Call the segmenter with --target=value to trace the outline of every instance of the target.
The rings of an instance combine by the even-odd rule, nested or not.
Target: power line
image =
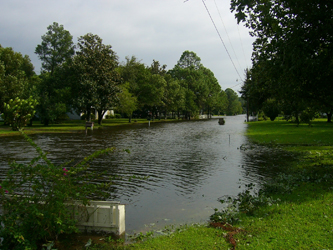
[[[239,77],[239,80],[240,78],[243,82],[242,78],[239,73],[234,63],[226,46],[220,34],[212,17],[204,1],[205,0],[202,0],[202,4],[203,3],[210,18],[221,41],[233,65],[233,66]]]
[[[239,85],[243,83],[244,82],[241,82],[229,88],[232,89]]]
[[[239,68],[241,68],[240,64],[235,51],[232,43],[229,36],[228,32],[224,23],[219,9],[217,5],[216,0],[214,0],[215,6],[217,10],[221,21],[224,28],[226,34],[228,38],[228,40],[232,49],[233,53],[235,57]]]
[[[249,68],[247,62],[246,63],[246,58],[243,44],[239,29],[239,25],[237,25],[237,28],[240,40],[243,53],[247,68]]]

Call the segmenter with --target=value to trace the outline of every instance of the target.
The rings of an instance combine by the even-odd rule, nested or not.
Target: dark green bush
[[[265,115],[269,117],[271,121],[274,121],[277,116],[278,118],[279,112],[280,114],[280,109],[277,101],[273,99],[268,99],[263,103],[263,107],[262,108],[265,114]]]
[[[0,236],[3,240],[0,247],[2,249],[38,249],[41,245],[49,240],[54,240],[61,234],[70,234],[77,231],[76,222],[66,203],[75,200],[80,200],[84,205],[88,204],[93,195],[103,199],[109,197],[109,192],[107,192],[112,182],[105,180],[104,184],[96,184],[96,180],[103,175],[98,175],[88,170],[88,162],[101,155],[113,151],[112,148],[99,151],[85,158],[80,162],[71,166],[69,162],[59,166],[53,164],[47,158],[45,153],[26,135],[22,132],[27,141],[36,149],[38,156],[33,159],[27,164],[11,163],[5,179],[0,183],[0,201],[3,213],[0,217]]]
[[[307,124],[311,125],[311,121],[314,119],[316,112],[314,111],[310,108],[307,108],[301,112],[300,117],[300,121],[303,123],[309,123]]]

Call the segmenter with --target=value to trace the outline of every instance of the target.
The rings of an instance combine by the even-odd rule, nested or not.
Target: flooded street
[[[150,127],[146,124],[141,124],[125,127],[113,127],[88,131],[87,136],[83,133],[63,134],[52,134],[32,135],[31,137],[44,151],[49,152],[49,159],[59,164],[72,159],[76,162],[97,150],[115,146],[119,151],[96,159],[91,164],[91,168],[95,171],[107,171],[107,176],[116,175],[124,178],[116,181],[111,194],[111,200],[118,200],[126,205],[126,232],[130,233],[161,228],[166,225],[207,221],[216,208],[220,207],[218,198],[225,195],[237,195],[242,189],[238,187],[248,183],[260,183],[263,179],[268,178],[282,163],[277,156],[273,162],[271,152],[256,148],[247,148],[243,150],[244,146],[249,144],[244,134],[247,126],[244,122],[246,116],[226,117],[226,125],[219,125],[217,119],[168,123],[152,123]],[[1,175],[5,171],[9,161],[14,159],[19,162],[25,162],[36,155],[33,148],[21,137],[2,137],[0,147],[0,157]],[[120,151],[129,148],[130,154]],[[133,175],[141,178],[128,180]]]

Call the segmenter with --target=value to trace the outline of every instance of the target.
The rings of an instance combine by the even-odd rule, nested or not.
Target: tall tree
[[[67,98],[70,92],[70,87],[63,74],[64,72],[62,68],[65,62],[69,61],[73,56],[75,47],[72,40],[73,38],[69,32],[63,26],[55,22],[53,24],[48,26],[46,34],[41,37],[42,41],[41,44],[37,45],[35,51],[42,63],[41,82],[38,89],[40,98],[38,108],[37,106],[38,114],[45,126],[48,126],[50,122],[54,121],[66,113],[69,109],[71,98]]]
[[[330,121],[333,110],[333,85],[330,83],[333,75],[332,63],[333,45],[333,21],[332,17],[333,1],[313,0],[314,1],[293,0],[274,0],[270,1],[262,0],[231,0],[231,8],[235,13],[238,22],[245,22],[246,26],[251,29],[251,35],[256,37],[254,44],[253,62],[254,62],[253,68],[265,66],[265,72],[270,80],[266,82],[267,88],[276,96],[285,100],[293,98],[310,104],[314,102],[325,106],[328,111],[328,121]]]
[[[129,89],[130,87],[128,82],[125,82],[127,83],[121,85],[120,88],[121,88],[121,92],[118,94],[119,102],[117,108],[118,111],[127,115],[129,119],[129,124],[131,121],[133,112],[137,109],[137,98],[133,94],[129,92]]]
[[[118,100],[117,95],[120,91],[119,85],[121,82],[120,76],[117,70],[118,64],[118,57],[110,45],[103,44],[102,40],[99,36],[89,33],[78,38],[78,42],[77,46],[79,50],[76,55],[73,61],[73,65],[75,69],[77,78],[77,86],[73,89],[76,94],[76,105],[79,110],[86,111],[88,120],[90,119],[91,109],[93,108],[97,110],[98,114],[98,123],[101,124],[103,116],[107,110],[116,106]]]
[[[200,57],[198,57],[193,51],[189,51],[187,50],[183,52],[178,62],[177,63],[178,66],[184,69],[187,68],[192,68],[196,70],[198,69],[202,66]]]
[[[166,74],[164,78],[165,78],[166,82],[166,85],[163,98],[165,119],[166,117],[168,112],[173,112],[173,118],[175,113],[184,109],[185,101],[185,90],[177,79],[173,79],[170,74]]]
[[[4,102],[8,103],[10,99],[15,99],[16,97],[23,98],[27,98],[31,95],[34,95],[33,91],[38,83],[38,78],[35,74],[34,69],[29,57],[26,55],[24,56],[20,53],[16,52],[10,47],[5,48],[0,45],[0,113],[3,112]]]
[[[74,51],[75,47],[73,42],[73,38],[69,32],[64,29],[63,25],[59,25],[58,23],[54,22],[53,24],[48,26],[46,34],[42,36],[42,43],[36,46],[35,52],[38,56],[42,63],[42,70],[48,72],[52,75],[57,67],[61,65],[64,62],[69,59],[74,55]]]
[[[217,103],[221,89],[219,84],[212,71],[206,68],[202,65],[201,60],[194,52],[184,51],[179,60],[172,70],[169,71],[172,77],[179,80],[181,84],[185,91],[185,115],[188,119],[191,115],[205,112],[209,115],[211,111]]]
[[[227,115],[234,115],[242,113],[242,107],[240,101],[238,100],[238,96],[236,92],[229,88],[228,87],[225,91],[226,95],[227,95],[228,103],[227,109],[226,111]]]

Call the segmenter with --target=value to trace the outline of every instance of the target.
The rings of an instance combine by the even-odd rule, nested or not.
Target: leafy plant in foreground
[[[228,196],[219,200],[222,204],[226,204],[225,207],[220,210],[216,209],[215,210],[214,214],[209,217],[212,222],[219,222],[225,224],[225,223],[232,224],[236,223],[239,219],[240,213],[251,214],[259,207],[265,205],[271,205],[276,202],[273,198],[267,196],[263,190],[255,191],[254,190],[255,185],[252,183],[245,185],[246,189],[242,192],[239,193],[236,197],[232,197]]]
[[[65,163],[59,166],[52,164],[43,151],[26,135],[21,131],[26,140],[36,149],[38,156],[34,158],[27,164],[21,164],[12,162],[5,178],[0,185],[0,202],[3,212],[0,216],[0,237],[2,238],[1,249],[36,249],[42,244],[50,240],[56,239],[61,234],[69,234],[77,231],[76,222],[72,213],[66,204],[74,200],[80,200],[85,205],[89,204],[89,198],[97,196],[106,198],[110,194],[107,191],[112,182],[105,180],[98,180],[100,184],[96,184],[96,180],[101,178],[101,176],[90,172],[88,163],[92,160],[99,156],[113,151],[113,148],[98,151],[87,157],[75,165],[69,166],[70,162]]]
[[[4,103],[4,119],[12,128],[12,130],[16,131],[20,129],[25,126],[30,119],[32,119],[35,113],[35,107],[38,103],[37,100],[33,99],[31,96],[27,99],[21,99],[17,97],[13,100],[12,98],[9,102],[10,103]]]

